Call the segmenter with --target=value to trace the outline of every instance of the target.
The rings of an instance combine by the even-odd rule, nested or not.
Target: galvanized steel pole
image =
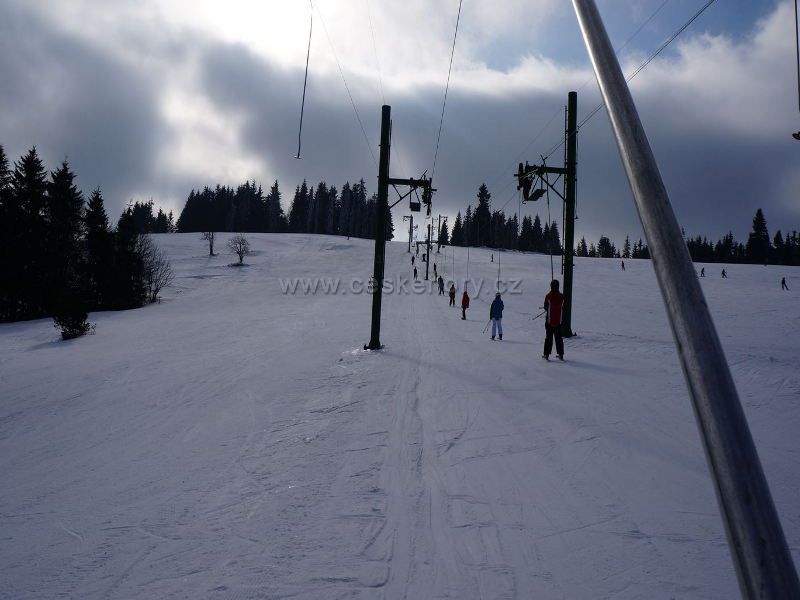
[[[712,476],[742,595],[748,599],[800,599],[800,584],[733,380],[699,282],[638,114],[594,0],[572,0],[608,112],[650,250],[653,264],[667,311]]]

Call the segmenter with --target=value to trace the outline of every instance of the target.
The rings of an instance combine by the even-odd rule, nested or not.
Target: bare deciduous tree
[[[140,235],[138,243],[143,263],[143,269],[148,301],[152,303],[157,301],[160,291],[165,287],[171,284],[174,274],[170,263],[163,251],[155,245],[149,237],[145,235]]]
[[[227,245],[229,249],[239,257],[239,264],[242,265],[244,256],[248,255],[250,251],[248,240],[242,234],[238,234],[229,240]]]
[[[202,240],[207,240],[209,243],[209,256],[214,256],[214,242],[215,234],[212,230],[212,232],[203,232]]]

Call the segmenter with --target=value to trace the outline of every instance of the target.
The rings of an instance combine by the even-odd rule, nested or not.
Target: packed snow
[[[396,282],[414,278],[405,243],[388,243],[386,276],[394,285],[383,301],[382,352],[363,351],[370,334],[370,295],[352,291],[371,275],[373,241],[309,235],[248,234],[254,251],[240,268],[230,253],[210,257],[199,234],[153,236],[171,259],[177,277],[162,302],[138,310],[91,314],[95,334],[64,343],[50,320],[0,325],[0,597],[17,599],[296,598],[474,599],[734,598],[738,588],[705,459],[650,261],[598,259],[576,259],[573,328],[579,336],[566,340],[566,363],[542,361],[543,321],[537,318],[550,278],[549,256],[470,249],[456,248],[432,256],[448,284],[455,274],[459,300],[465,278],[484,283],[465,320],[437,291],[414,293]],[[726,264],[729,279],[720,279],[721,265],[706,265],[705,289],[795,561],[800,563],[800,303],[800,268]],[[503,284],[518,280],[520,293],[505,293],[504,341],[492,341],[484,331],[498,273]],[[343,282],[337,293],[284,293],[288,278],[321,278]],[[782,275],[792,291],[780,291]]]

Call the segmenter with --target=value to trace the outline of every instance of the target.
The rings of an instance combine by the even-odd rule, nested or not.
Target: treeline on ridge
[[[182,232],[246,232],[308,233],[349,236],[371,239],[375,237],[375,213],[377,205],[377,195],[368,195],[363,179],[354,184],[345,183],[340,190],[321,181],[316,187],[309,186],[305,180],[297,186],[287,216],[283,211],[278,180],[274,182],[268,193],[264,193],[261,186],[253,182],[246,182],[235,188],[219,185],[191,191],[177,222],[177,231]],[[386,239],[392,239],[394,230],[390,211]]]

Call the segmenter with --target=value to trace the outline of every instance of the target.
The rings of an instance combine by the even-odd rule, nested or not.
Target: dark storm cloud
[[[205,92],[222,113],[241,118],[240,136],[249,151],[266,160],[268,167],[280,180],[285,192],[305,177],[314,182],[321,180],[339,186],[347,180],[356,181],[363,177],[373,192],[376,169],[372,165],[369,150],[349,104],[331,100],[331,87],[338,98],[341,88],[341,80],[317,80],[312,76],[309,82],[303,125],[302,160],[293,159],[296,153],[303,79],[303,72],[281,70],[254,54],[244,46],[227,44],[208,44],[203,53],[202,83]],[[374,117],[380,115],[380,106],[362,106],[361,114],[377,158],[377,133],[379,125]]]
[[[64,35],[23,7],[13,3],[5,6],[0,24],[0,71],[2,78],[0,89],[0,140],[10,158],[14,160],[35,144],[47,166],[53,170],[66,156],[78,176],[78,184],[87,192],[99,185],[103,189],[109,214],[116,217],[135,191],[152,185],[159,147],[164,140],[164,127],[157,110],[156,82],[141,69],[118,60],[82,41]]]
[[[214,121],[234,131],[239,155],[257,159],[251,176],[266,186],[278,178],[287,207],[294,187],[305,178],[312,184],[322,180],[335,185],[364,178],[370,191],[376,191],[376,169],[369,147],[377,158],[381,98],[376,82],[345,71],[369,141],[365,140],[338,73],[310,74],[303,129],[303,160],[294,160],[304,71],[282,68],[245,46],[215,41],[193,30],[169,30],[168,25],[131,23],[137,53],[158,59],[161,69],[148,67],[61,32],[19,3],[10,3],[0,22],[0,141],[13,159],[35,143],[51,169],[67,155],[85,192],[101,185],[113,217],[134,194],[152,193],[156,202],[174,198],[177,210],[190,189],[218,183],[236,184],[218,179],[229,158],[222,151],[207,168],[208,180],[179,174],[159,162],[182,132],[174,130],[158,109],[165,87],[185,68],[196,65],[199,79],[192,93],[211,103]],[[800,229],[798,208],[785,200],[787,185],[796,169],[796,151],[787,133],[783,138],[749,135],[676,113],[655,88],[635,96],[676,211],[688,234],[719,236],[731,228],[740,239],[745,238],[755,209],[763,206],[771,229]],[[534,91],[499,94],[465,88],[467,73],[454,73],[436,166],[434,213],[453,215],[475,199],[478,186],[485,181],[493,195],[492,204],[510,214],[518,210],[513,173],[518,159],[535,161],[561,139],[567,89],[558,92]],[[602,232],[621,244],[626,233],[639,238],[640,228],[605,111],[601,111],[580,131],[578,233],[594,241]],[[393,117],[392,176],[416,176],[432,166],[443,92],[440,86],[401,87],[387,79],[386,93]],[[598,104],[594,83],[579,92],[579,119]],[[547,207],[542,202],[522,207],[522,213],[546,217]],[[550,119],[549,128],[519,157],[520,153]],[[561,204],[552,196],[551,214],[560,220]],[[562,155],[559,148],[549,160],[556,165]],[[128,45],[130,40],[114,38],[115,47]],[[405,205],[394,209],[398,225]],[[690,88],[669,91],[686,96]]]

